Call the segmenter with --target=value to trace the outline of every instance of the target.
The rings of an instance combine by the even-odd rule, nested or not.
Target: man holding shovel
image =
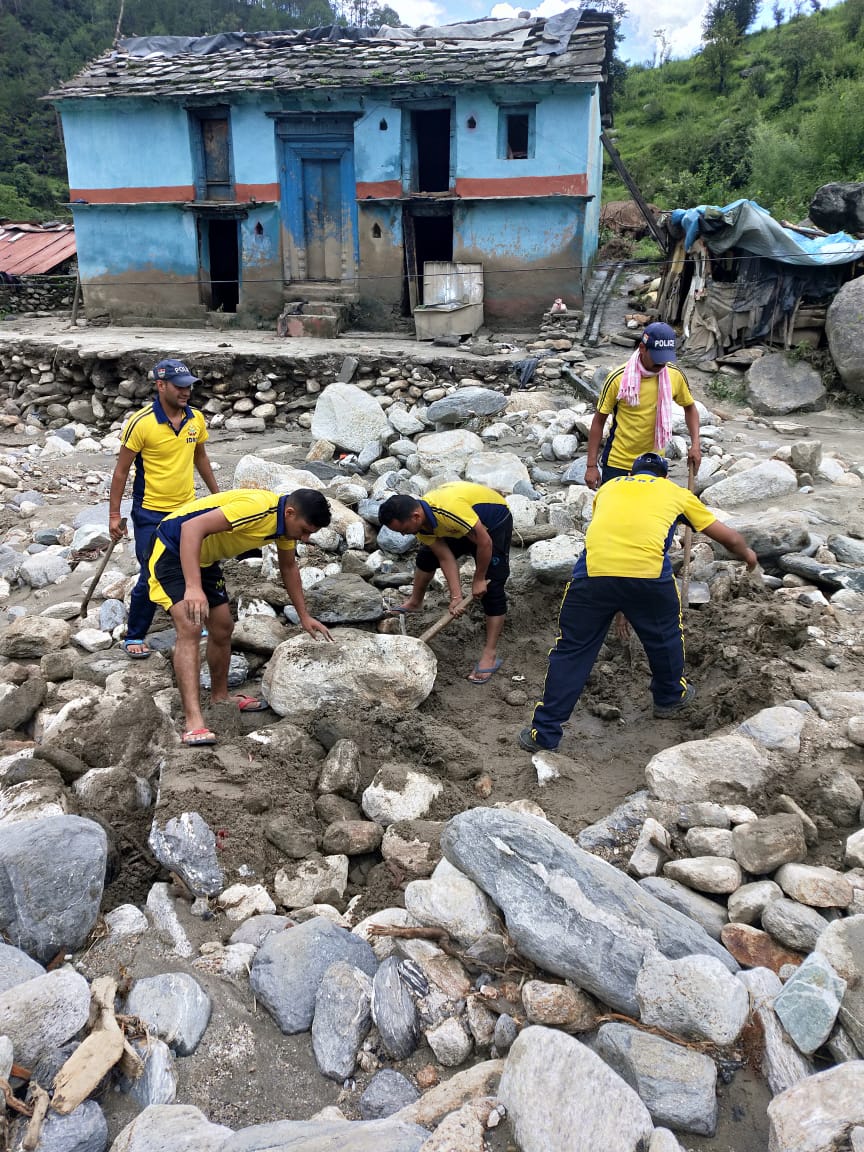
[[[209,434],[202,413],[189,405],[192,385],[200,382],[179,359],[164,359],[153,368],[157,394],[153,401],[128,419],[122,432],[121,445],[111,482],[109,498],[109,531],[114,544],[125,535],[125,520],[121,521],[120,507],[131,465],[136,463],[131,516],[134,528],[135,549],[140,568],[138,581],[132,591],[124,650],[131,659],[146,659],[151,653],[145,639],[156,609],[149,599],[147,561],[156,530],[163,517],[195,497],[194,472],[196,468],[211,494],[219,490],[205,446]]]
[[[450,612],[455,618],[469,606],[462,596],[457,558],[468,555],[476,559],[471,593],[483,606],[486,623],[485,643],[479,658],[467,676],[469,683],[485,685],[501,666],[502,660],[497,657],[497,646],[504,627],[507,606],[505,586],[509,573],[509,556],[513,525],[512,516],[503,495],[485,486],[456,480],[429,492],[422,499],[396,494],[384,502],[378,512],[380,524],[406,535],[416,534],[421,546],[417,554],[412,593],[408,600],[393,612],[409,614],[419,610],[436,569],[440,566],[450,591]]]
[[[677,523],[681,520],[719,543],[754,571],[758,558],[738,532],[719,522],[694,494],[667,480],[668,462],[657,453],[646,453],[635,460],[630,475],[606,482],[595,496],[593,516],[586,535],[585,550],[577,561],[561,605],[557,640],[550,653],[542,700],[535,707],[530,726],[521,731],[518,742],[526,751],[555,750],[563,734],[562,727],[576,706],[613,618],[620,611],[634,628],[646,652],[652,674],[651,686],[654,718],[672,718],[687,707],[695,695],[695,688],[684,677],[684,641],[680,598],[667,553]]]

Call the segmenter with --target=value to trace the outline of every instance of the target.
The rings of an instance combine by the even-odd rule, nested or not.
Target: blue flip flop
[[[136,639],[127,637],[122,643],[124,650],[129,658],[135,660],[146,659],[150,657],[151,651],[148,647],[146,652],[129,652],[129,645],[146,646],[147,642],[143,639]]]
[[[408,609],[402,606],[387,608],[387,614],[404,615],[416,614],[419,610],[415,609]]]
[[[503,658],[497,658],[492,667],[482,668],[479,666],[479,662],[475,664],[472,672],[468,674],[466,678],[468,682],[477,685],[482,685],[487,684],[494,674],[499,670],[503,663]],[[477,676],[482,676],[484,679],[476,679]]]

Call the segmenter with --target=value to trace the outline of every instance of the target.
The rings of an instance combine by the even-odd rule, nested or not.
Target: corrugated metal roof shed
[[[74,226],[70,224],[57,225],[46,228],[33,225],[6,223],[0,226],[0,271],[15,276],[46,273],[74,256],[76,252]]]

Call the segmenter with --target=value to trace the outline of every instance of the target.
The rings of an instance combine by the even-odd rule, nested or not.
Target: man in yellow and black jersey
[[[208,432],[203,414],[189,405],[192,385],[200,382],[179,359],[165,359],[153,368],[157,394],[152,402],[128,418],[121,435],[121,445],[111,482],[109,498],[109,529],[112,539],[119,540],[124,533],[121,527],[121,502],[131,466],[135,464],[131,517],[134,531],[135,552],[140,566],[139,578],[131,594],[124,649],[132,659],[143,659],[151,654],[145,639],[156,609],[148,597],[147,560],[156,530],[163,517],[195,497],[194,469],[198,472],[211,494],[219,490],[205,446]]]
[[[295,552],[297,540],[307,540],[312,533],[330,523],[331,512],[322,493],[303,488],[282,497],[265,490],[239,489],[188,502],[162,520],[157,529],[147,565],[150,599],[170,613],[177,633],[173,664],[185,716],[184,745],[195,746],[215,744],[217,738],[204,724],[199,695],[200,639],[205,622],[208,630],[206,655],[211,677],[211,702],[228,702],[228,674],[233,626],[225,584],[219,562],[272,542],[276,544],[280,575],[306,633],[332,639],[326,627],[307,613]],[[260,711],[267,703],[242,695],[235,700],[242,711]]]
[[[671,401],[684,408],[686,426],[691,441],[688,458],[697,470],[701,462],[700,424],[698,411],[684,372],[674,363],[676,352],[676,334],[671,326],[656,321],[645,328],[635,355],[641,380],[637,396],[625,400],[620,394],[630,362],[615,369],[605,380],[589,432],[585,484],[594,490],[611,479],[628,474],[637,456],[653,451],[663,455],[667,444],[657,444],[657,410],[662,382],[668,380]],[[601,452],[604,431],[610,415],[613,420]]]
[[[529,751],[558,748],[565,724],[576,706],[614,616],[621,612],[633,627],[645,649],[652,674],[651,686],[655,718],[670,718],[688,706],[696,690],[684,677],[684,643],[680,599],[667,552],[678,522],[688,523],[743,560],[752,571],[758,559],[740,534],[717,520],[695,495],[667,480],[668,461],[654,452],[636,458],[629,476],[615,478],[601,487],[595,498],[592,520],[586,534],[585,549],[576,564],[561,605],[557,640],[550,653],[542,700],[535,707],[530,726],[520,732],[519,745]]]
[[[429,492],[421,499],[402,494],[391,497],[379,508],[379,522],[398,532],[416,535],[421,546],[417,554],[412,593],[408,600],[394,611],[412,613],[420,608],[436,569],[440,566],[449,587],[451,613],[458,616],[462,595],[457,558],[470,554],[475,560],[475,572],[472,584],[472,596],[480,600],[485,613],[486,631],[484,648],[466,679],[473,684],[486,684],[503,664],[497,656],[497,646],[505,623],[507,604],[505,586],[509,573],[509,556],[513,525],[512,516],[505,499],[500,493],[483,485],[455,480]]]

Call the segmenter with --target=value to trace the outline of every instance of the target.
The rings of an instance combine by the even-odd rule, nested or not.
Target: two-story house
[[[486,320],[494,326],[534,319],[559,295],[577,305],[597,242],[602,168],[600,134],[607,108],[606,78],[613,42],[610,16],[574,9],[551,19],[492,19],[420,30],[382,28],[372,36],[350,28],[276,33],[126,39],[52,94],[62,118],[82,283],[87,311],[120,317],[194,319],[214,310],[236,314],[241,325],[273,320],[287,300],[332,299],[352,302],[362,325],[384,327],[423,301],[423,264],[431,260],[482,264]]]

